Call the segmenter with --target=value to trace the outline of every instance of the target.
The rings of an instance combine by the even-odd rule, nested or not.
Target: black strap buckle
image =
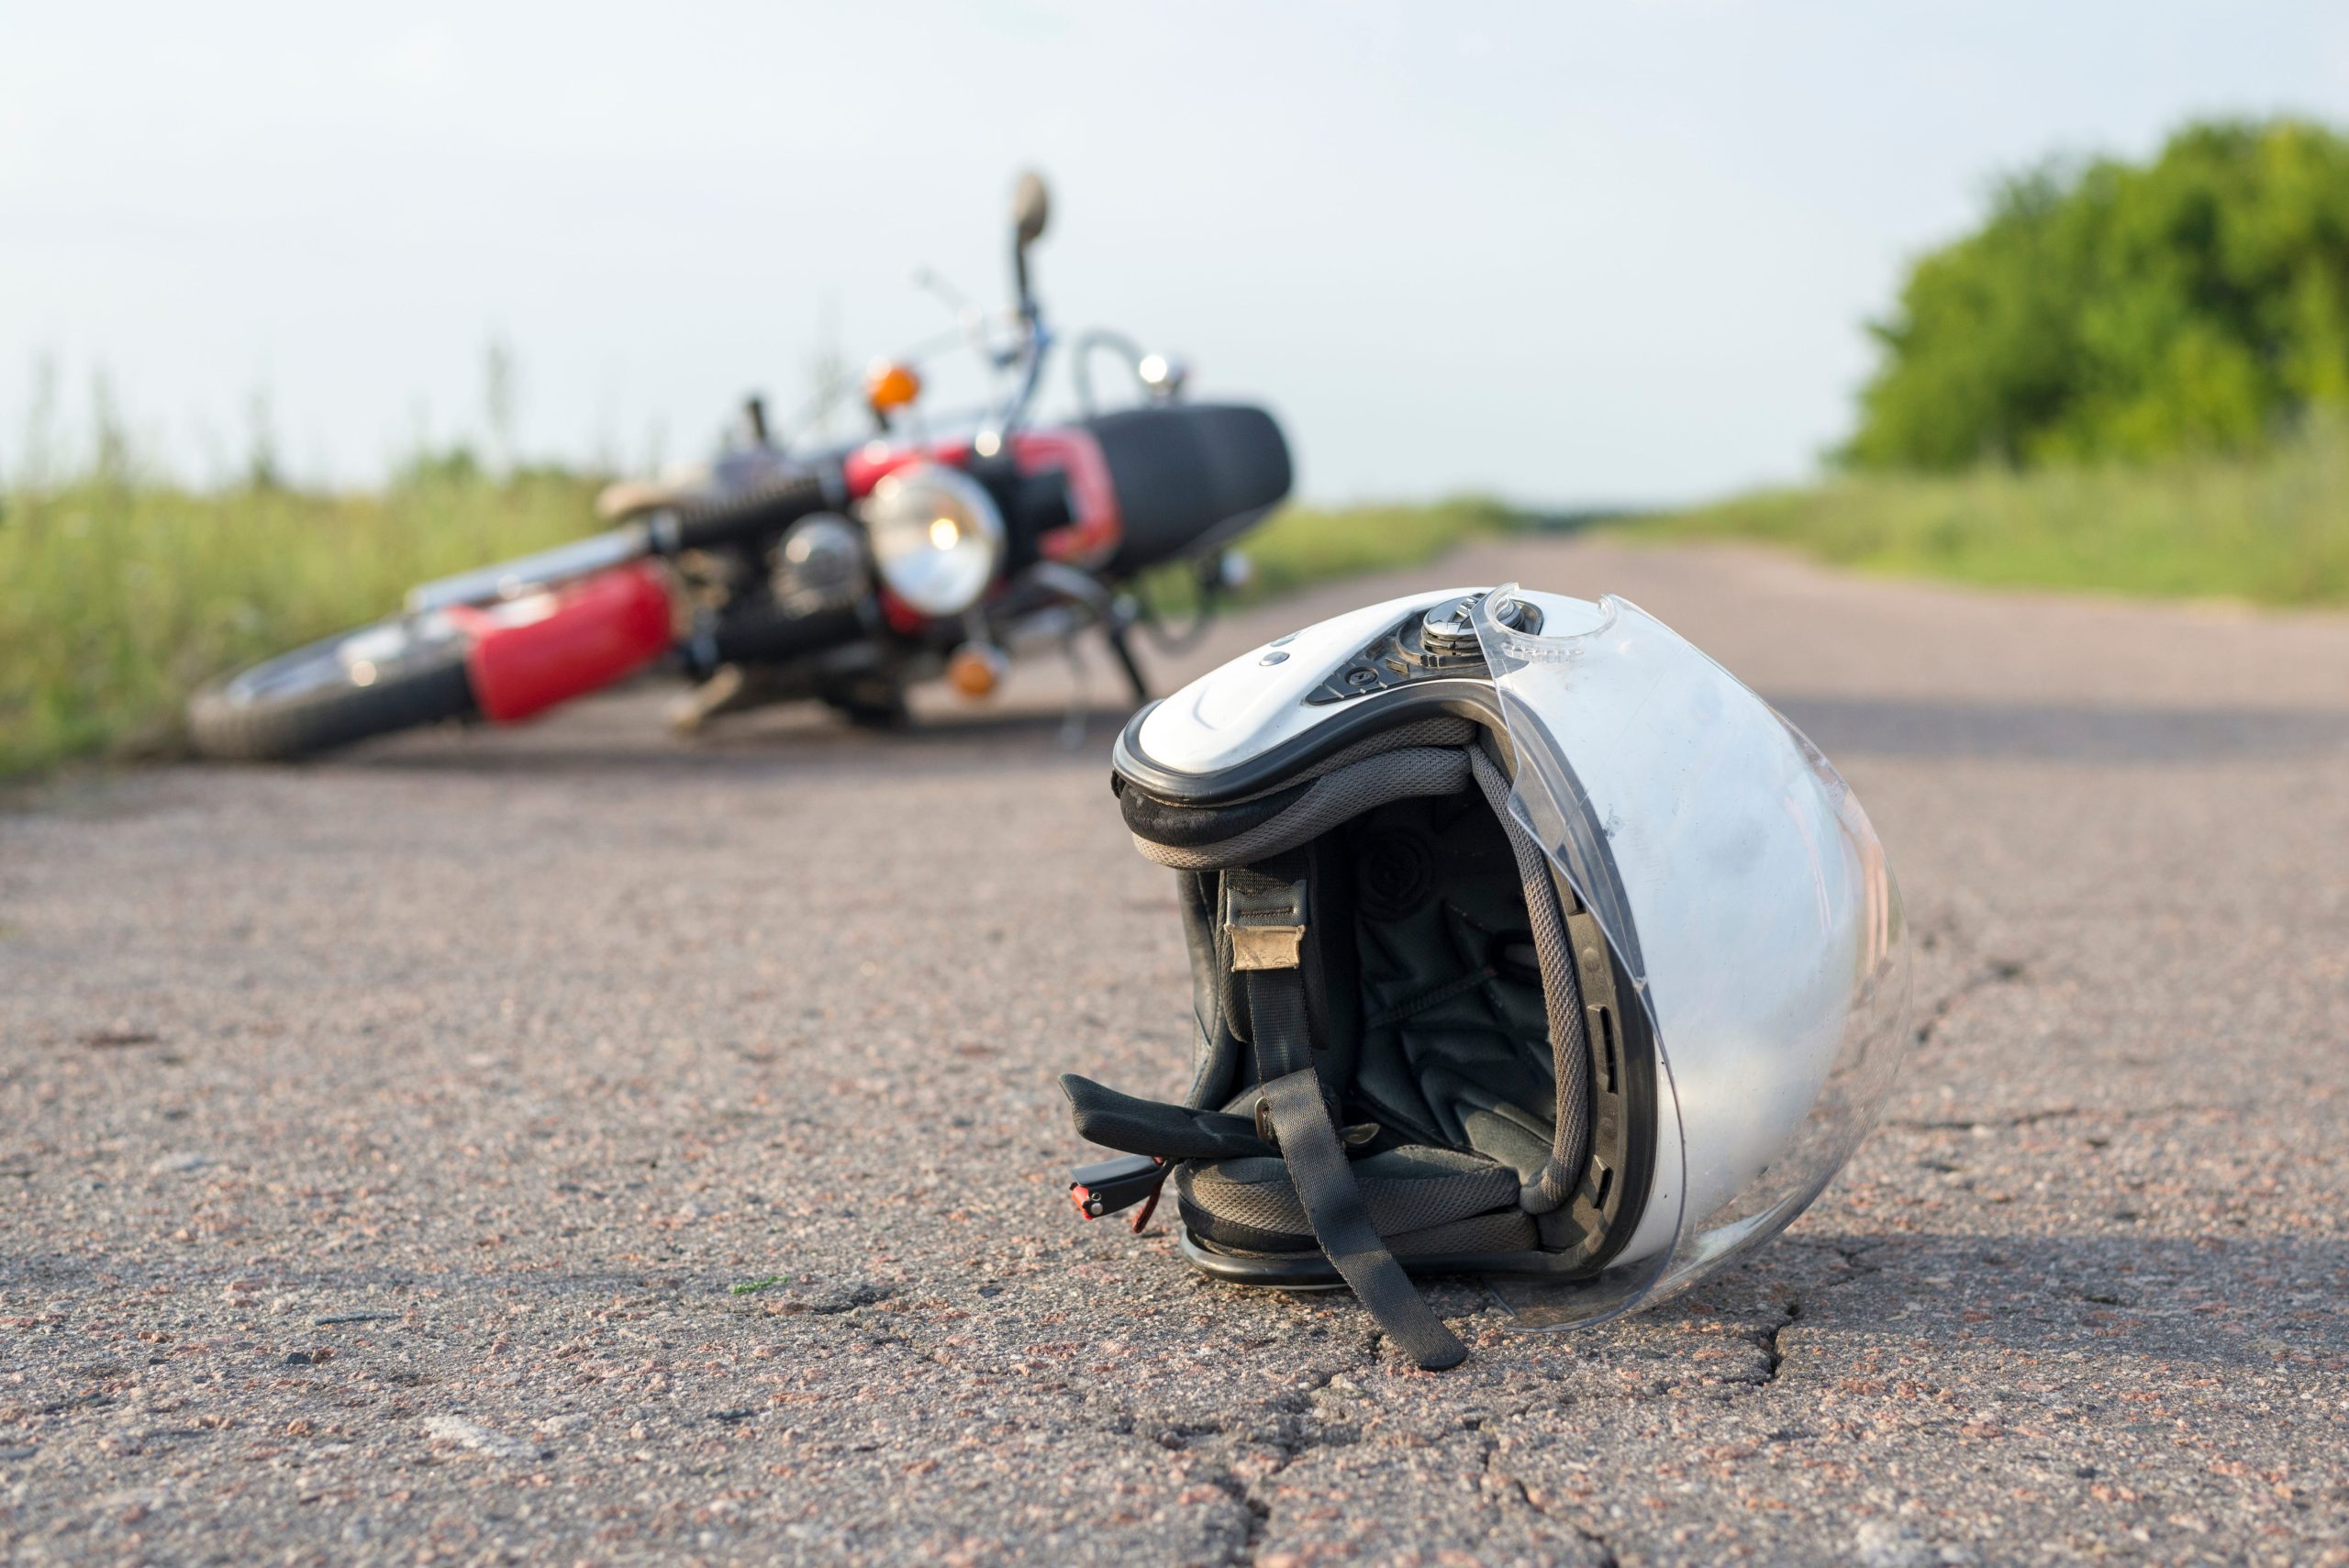
[[[1283,883],[1252,872],[1232,872],[1224,875],[1222,921],[1231,947],[1234,972],[1296,970],[1302,966],[1302,941],[1306,932],[1307,884],[1303,880]]]
[[[1365,1149],[1376,1140],[1382,1132],[1382,1125],[1375,1120],[1351,1124],[1343,1121],[1341,1109],[1336,1096],[1324,1085],[1322,1091],[1325,1108],[1341,1144],[1350,1152]],[[1277,1153],[1282,1152],[1270,1095],[1261,1085],[1252,1108],[1256,1135]]]

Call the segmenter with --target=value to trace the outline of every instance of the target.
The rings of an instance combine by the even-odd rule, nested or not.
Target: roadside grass
[[[181,706],[202,681],[392,611],[413,583],[559,542],[593,528],[594,476],[543,470],[499,482],[467,466],[418,466],[380,495],[323,495],[264,487],[199,493],[99,476],[47,492],[8,495],[0,514],[0,780],[33,774],[72,759],[168,754],[178,747]],[[1264,600],[1315,582],[1424,563],[1463,541],[1524,529],[1600,524],[1634,541],[1725,537],[1765,540],[1865,570],[1975,582],[2181,596],[2231,596],[2273,605],[2349,605],[2349,422],[2320,426],[2259,457],[2177,460],[2155,465],[1981,472],[1956,477],[1854,475],[1664,515],[1543,517],[1473,495],[1422,505],[1287,507],[1241,544],[1254,571],[1240,598]],[[1165,569],[1147,584],[1152,605],[1179,617],[1196,593],[1187,569]]]
[[[1235,546],[1248,562],[1248,581],[1230,596],[1244,604],[1271,599],[1311,584],[1426,563],[1465,540],[1494,536],[1531,527],[1538,520],[1496,499],[1468,495],[1424,504],[1286,506]],[[1152,608],[1175,619],[1190,613],[1198,592],[1188,564],[1156,569],[1143,578],[1142,590]]]
[[[330,495],[263,488],[205,494],[93,477],[48,493],[11,493],[0,509],[0,778],[28,774],[75,757],[155,754],[176,747],[181,706],[197,684],[223,672],[389,613],[410,584],[561,541],[593,527],[593,480],[564,474],[530,474],[503,483],[462,473],[415,477],[377,495]]]
[[[2011,470],[1995,467],[1953,476],[1848,474],[1809,487],[1761,493],[1623,525],[1627,539],[1745,538],[1788,546],[1833,562],[1878,573],[1950,578],[1987,585],[2108,591],[2147,595],[2237,598],[2274,606],[2349,604],[2349,422],[2321,422],[2259,456],[2177,458],[2157,463]]]
[[[1459,496],[1422,505],[1364,505],[1331,508],[1298,506],[1286,507],[1239,544],[1252,571],[1243,596],[1252,599],[1271,598],[1317,582],[1421,564],[1466,540],[1506,533],[1523,526],[1526,518],[1504,503],[1487,497]]]
[[[324,495],[260,487],[206,493],[92,477],[50,492],[8,495],[0,512],[0,779],[30,775],[72,759],[170,755],[179,748],[182,706],[195,688],[214,676],[393,612],[414,583],[554,544],[593,529],[594,477],[547,471],[500,483],[465,467],[420,468],[380,495]],[[1470,498],[1421,506],[1286,509],[1244,542],[1256,573],[1244,596],[1264,598],[1316,580],[1425,562],[1457,541],[1516,527],[1517,516],[1499,503]],[[1169,573],[1157,600],[1170,606],[1188,593],[1188,573]]]

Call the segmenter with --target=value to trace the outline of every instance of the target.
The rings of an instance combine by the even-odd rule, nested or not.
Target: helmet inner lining
[[[1544,1245],[1545,1217],[1580,1183],[1590,1143],[1590,1075],[1580,1006],[1557,889],[1547,863],[1507,814],[1508,781],[1480,749],[1478,728],[1463,718],[1417,721],[1356,743],[1252,800],[1222,806],[1189,806],[1152,799],[1130,786],[1120,797],[1139,850],[1185,872],[1185,912],[1199,980],[1201,1041],[1189,1105],[1247,1114],[1257,1094],[1255,1061],[1230,945],[1213,921],[1220,873],[1276,865],[1309,884],[1310,914],[1303,969],[1317,1063],[1341,1123],[1357,1131],[1357,1177],[1422,1196],[1475,1187],[1475,1213],[1455,1214],[1459,1194],[1401,1210],[1384,1201],[1374,1211],[1382,1231],[1415,1212],[1430,1222],[1387,1235],[1397,1255],[1523,1253]],[[1175,1189],[1193,1238],[1245,1255],[1314,1251],[1310,1228],[1268,1222],[1302,1218],[1276,1160],[1188,1162],[1176,1168]]]

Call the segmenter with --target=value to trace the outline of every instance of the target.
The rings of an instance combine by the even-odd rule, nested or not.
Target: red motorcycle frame
[[[666,661],[696,685],[680,717],[690,727],[736,708],[793,698],[817,698],[860,722],[901,721],[909,685],[944,673],[967,695],[988,691],[1013,652],[1099,630],[1140,699],[1145,695],[1128,632],[1159,628],[1133,586],[1139,573],[1177,561],[1197,568],[1203,614],[1226,577],[1222,549],[1286,495],[1292,473],[1279,426],[1258,407],[1186,402],[1181,367],[1108,332],[1081,336],[1071,357],[1082,417],[1037,426],[1028,419],[1054,338],[1030,284],[1028,251],[1046,223],[1043,186],[1030,176],[1016,200],[1013,264],[1018,291],[1008,343],[969,334],[1011,390],[960,435],[939,439],[907,431],[921,380],[910,362],[882,362],[866,384],[873,439],[799,457],[768,439],[760,405],[750,405],[750,440],[692,483],[613,486],[605,511],[618,526],[605,535],[414,589],[402,615],[268,662],[198,694],[189,716],[197,748],[222,757],[282,759],[441,717],[517,722]],[[1086,356],[1105,347],[1125,358],[1142,395],[1135,406],[1093,413]]]

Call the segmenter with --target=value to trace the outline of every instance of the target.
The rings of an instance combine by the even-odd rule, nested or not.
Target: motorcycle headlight
[[[877,483],[862,509],[876,567],[886,586],[913,609],[935,618],[958,615],[976,602],[996,573],[1004,553],[1005,528],[999,512],[985,490],[965,474],[940,464],[919,463],[895,472]]]

